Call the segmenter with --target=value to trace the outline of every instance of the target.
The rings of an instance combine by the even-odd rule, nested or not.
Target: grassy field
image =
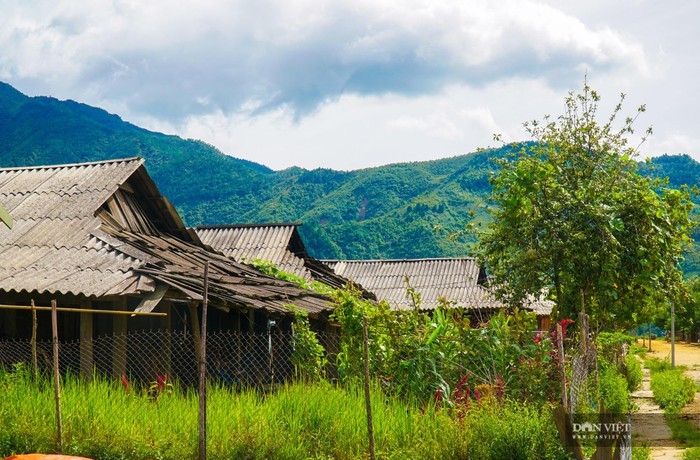
[[[281,387],[271,393],[216,387],[210,389],[208,403],[208,451],[210,459],[303,458],[333,458],[342,459],[365,458],[367,454],[367,432],[363,394],[360,387],[344,388],[324,382],[309,385],[295,384]],[[180,459],[197,458],[197,394],[167,385],[149,391],[124,388],[121,383],[97,379],[87,383],[68,377],[63,388],[64,452],[102,459]],[[418,407],[385,395],[375,386],[372,401],[378,458],[506,458],[564,458],[548,408],[539,409],[511,402],[473,407],[465,413],[446,408]],[[32,451],[55,452],[55,410],[52,387],[46,381],[34,382],[25,371],[0,374],[0,456]]]

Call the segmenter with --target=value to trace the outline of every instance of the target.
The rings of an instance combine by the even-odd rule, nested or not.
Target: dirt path
[[[663,417],[644,417],[645,423],[633,424],[633,434],[637,439],[648,443],[651,448],[651,457],[655,459],[682,459],[684,449],[676,441],[672,440],[671,432]],[[700,346],[694,344],[676,343],[675,350],[675,365],[685,365],[688,369],[685,373],[699,383],[700,379]],[[642,418],[646,414],[663,414],[663,410],[654,402],[652,393],[649,386],[650,376],[649,369],[643,368],[644,377],[641,389],[632,393],[635,402],[639,407],[637,414],[641,414]],[[662,359],[666,358],[670,360],[671,350],[671,343],[661,340],[653,340],[652,345],[652,351],[650,355]],[[683,409],[683,413],[700,414],[700,393],[696,393],[695,400]],[[694,417],[696,423],[700,428],[700,420]]]

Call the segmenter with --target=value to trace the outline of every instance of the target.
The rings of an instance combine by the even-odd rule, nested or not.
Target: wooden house
[[[47,305],[54,298],[60,307],[167,312],[167,317],[156,318],[70,313],[60,314],[59,335],[66,340],[88,339],[105,334],[120,334],[139,329],[196,329],[203,291],[205,262],[209,263],[209,324],[211,330],[264,331],[269,319],[276,319],[278,327],[284,328],[289,316],[290,303],[321,322],[331,310],[327,299],[290,283],[268,277],[251,267],[238,263],[202,244],[196,233],[186,228],[172,205],[161,195],[140,158],[65,165],[0,169],[0,202],[15,219],[12,229],[0,227],[0,305]],[[0,338],[28,338],[31,332],[30,312],[0,308]],[[93,367],[90,340],[81,340],[80,367],[88,372]],[[46,313],[40,313],[38,338],[50,338],[50,322]],[[125,361],[114,359],[113,374],[123,374]]]
[[[272,262],[277,268],[307,281],[317,281],[335,288],[344,288],[350,281],[334,272],[329,266],[309,255],[298,230],[300,222],[294,223],[273,223],[202,226],[194,228],[197,234],[203,243],[239,262],[246,263],[255,260],[262,260]],[[374,299],[374,294],[364,291],[366,298]]]

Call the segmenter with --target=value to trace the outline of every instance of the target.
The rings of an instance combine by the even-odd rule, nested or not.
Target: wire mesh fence
[[[104,336],[89,340],[61,342],[59,348],[59,367],[61,374],[81,375],[89,378],[96,377],[119,379],[130,384],[146,384],[166,377],[171,381],[178,381],[182,387],[198,385],[198,352],[195,335],[178,331],[148,330],[119,335]],[[207,377],[209,381],[224,384],[258,387],[272,385],[293,380],[296,375],[292,359],[295,348],[295,338],[292,332],[272,331],[268,333],[254,333],[225,331],[209,333],[207,339]],[[9,369],[19,363],[33,368],[32,342],[28,340],[0,340],[0,366]],[[337,374],[334,364],[339,342],[339,334],[330,332],[317,332],[317,338],[326,351],[327,361],[326,376],[333,379]],[[49,375],[52,370],[52,341],[38,341],[36,345],[37,367],[39,373]]]

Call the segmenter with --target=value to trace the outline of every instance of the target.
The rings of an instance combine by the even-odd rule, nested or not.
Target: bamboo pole
[[[55,310],[59,312],[67,312],[91,314],[93,313],[102,314],[120,315],[141,316],[167,316],[167,313],[153,312],[142,312],[124,311],[110,310],[92,309],[72,308],[62,307]],[[50,311],[52,311],[52,307],[28,306],[6,305],[0,304],[0,309],[21,310]]]
[[[367,320],[366,316],[363,320],[363,328],[362,332],[363,342],[364,380],[365,399],[366,405],[367,423],[369,446],[369,455],[371,460],[375,460],[375,451],[373,429],[373,423],[371,403],[370,382],[369,367],[368,344],[368,335]]]
[[[207,435],[206,431],[207,417],[207,410],[206,399],[207,395],[206,388],[206,352],[207,330],[208,291],[208,281],[209,261],[206,261],[204,268],[203,293],[201,331],[201,343],[199,367],[199,460],[206,460],[207,456]]]
[[[57,323],[57,309],[56,300],[51,300],[51,307],[53,351],[53,362],[54,384],[55,401],[56,405],[57,435],[57,448],[59,453],[63,453],[62,424],[62,419],[60,397],[60,385],[59,362],[58,324]]]
[[[35,304],[33,298],[31,301],[32,317],[33,321],[32,326],[32,336],[31,340],[32,356],[32,360],[34,379],[37,380],[38,376],[38,369],[37,346],[37,320],[36,309]]]

